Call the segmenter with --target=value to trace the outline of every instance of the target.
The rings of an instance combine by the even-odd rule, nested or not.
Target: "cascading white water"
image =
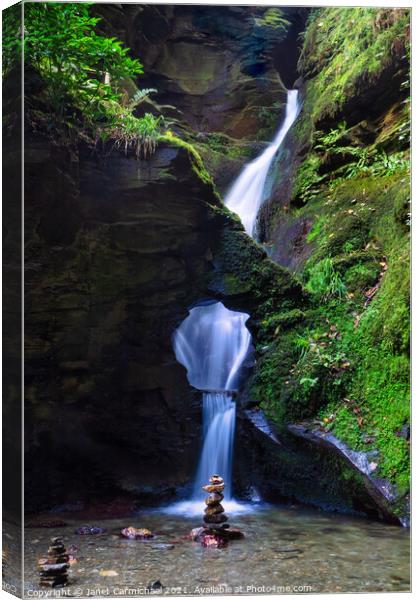
[[[224,477],[227,483],[224,495],[230,506],[232,474],[232,462],[236,409],[232,393],[233,389],[237,387],[241,368],[250,348],[251,336],[245,324],[250,315],[228,310],[219,302],[193,308],[188,316],[174,333],[174,348],[177,358],[186,368],[190,384],[203,392],[203,423],[204,441],[194,488],[193,500],[200,500],[203,495],[201,488],[212,474],[218,474]],[[246,166],[231,188],[225,200],[226,206],[240,217],[246,231],[250,236],[255,237],[257,216],[263,201],[268,172],[274,158],[299,112],[298,95],[297,90],[289,90],[284,121],[272,142],[262,154]],[[193,514],[193,502],[182,505],[187,514]],[[201,510],[199,502],[196,506],[197,512]],[[239,510],[239,505],[234,504],[234,510]]]
[[[221,474],[227,483],[224,494],[226,502],[232,498],[232,465],[234,437],[236,414],[236,405],[231,395],[226,392],[205,392],[203,396],[203,416],[204,442],[194,486],[193,499],[203,498],[202,486],[207,484],[209,477],[214,474]]]
[[[246,231],[251,237],[255,237],[257,217],[260,208],[264,200],[264,192],[267,176],[273,160],[284,140],[288,132],[298,115],[300,109],[298,99],[298,94],[297,90],[288,90],[285,118],[274,139],[261,155],[248,164],[243,170],[232,186],[225,199],[225,203],[228,208],[239,216]]]
[[[248,314],[227,310],[220,301],[210,304],[196,307],[191,310],[189,315],[181,324],[174,334],[174,348],[178,361],[186,367],[189,381],[192,386],[200,390],[218,391],[233,390],[237,383],[239,369],[247,353],[250,342],[250,334],[245,325],[249,316]]]
[[[225,308],[221,302],[193,308],[188,316],[174,333],[174,348],[177,358],[186,368],[190,384],[203,391],[203,423],[204,441],[194,488],[193,498],[197,499],[203,496],[201,488],[212,474],[217,473],[222,475],[228,483],[225,493],[225,499],[231,499],[231,478],[236,406],[231,392],[238,383],[239,372],[250,346],[251,336],[245,324],[250,315],[243,313],[231,311]]]

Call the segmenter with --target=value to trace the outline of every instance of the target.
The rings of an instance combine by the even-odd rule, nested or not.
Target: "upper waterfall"
[[[274,157],[282,144],[288,132],[298,115],[300,109],[297,90],[288,90],[285,117],[281,126],[278,130],[274,139],[261,155],[248,164],[243,170],[232,186],[225,199],[226,206],[232,211],[238,214],[247,233],[252,237],[254,237],[256,230],[257,215],[264,199],[264,191],[267,175]]]

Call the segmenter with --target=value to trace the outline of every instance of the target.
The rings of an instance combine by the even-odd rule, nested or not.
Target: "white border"
[[[134,0],[120,0],[125,4],[157,4],[212,5],[245,5],[295,7],[320,7],[325,6],[334,7],[338,6],[349,7],[380,7],[413,8],[413,0],[393,0],[389,1],[379,0],[368,0],[364,2],[352,2],[340,0],[326,1],[311,0],[308,2],[303,2],[291,0],[284,2],[277,0],[262,0],[258,2],[251,0],[243,0],[236,2],[227,2],[223,0],[213,0],[209,2],[188,0],[150,0],[143,2],[138,2]],[[24,488],[23,474],[24,470],[24,414],[23,397],[24,375],[24,346],[22,342],[22,492]],[[250,596],[238,596],[269,600],[273,597],[296,599],[300,594],[279,596],[264,595]],[[24,332],[24,272],[22,267],[22,335]],[[411,594],[407,592],[395,593],[386,592],[383,596],[395,599]],[[24,587],[24,528],[22,534],[22,590]],[[414,190],[414,173],[416,173],[416,158],[413,151],[412,156],[412,187]],[[0,6],[2,10],[16,3],[9,0],[0,0]],[[362,593],[360,598],[375,600],[378,593]],[[22,192],[22,242],[24,241],[24,196]],[[417,31],[416,27],[417,17],[414,10],[412,12],[412,34]],[[14,597],[0,589],[0,600],[9,600]],[[346,593],[336,594],[349,600],[355,598],[358,594]],[[314,597],[329,598],[334,594],[313,594]],[[24,162],[22,158],[22,189],[24,192]],[[412,263],[416,264],[414,259],[417,251],[412,243]],[[415,546],[413,538],[412,549],[412,564],[414,567]],[[414,295],[416,283],[416,278],[412,278],[412,298]],[[417,369],[417,360],[412,353],[412,367]],[[95,3],[109,4],[116,3],[111,0],[102,0]],[[412,122],[412,138],[414,141],[415,125],[413,117]],[[412,239],[414,240],[416,225],[412,222]],[[22,493],[22,520],[24,513],[24,497]],[[24,148],[24,127],[22,127],[22,148]],[[414,115],[414,96],[412,92],[412,114]],[[414,67],[414,50],[412,46],[412,67]],[[22,243],[22,264],[24,260],[24,243]],[[224,599],[235,598],[237,596],[219,596]],[[22,93],[22,120],[24,110]],[[412,384],[412,398],[414,390],[414,378]],[[416,340],[413,332],[412,332],[412,341]],[[412,422],[412,428],[413,434],[415,429]],[[414,473],[411,480],[414,484]],[[414,454],[414,448],[412,448],[412,458]],[[151,595],[156,599],[161,597]],[[66,2],[71,0],[57,0]],[[77,0],[81,2],[88,0]],[[0,225],[2,220],[0,215]],[[2,381],[0,373],[0,382]],[[412,311],[413,317],[414,307]]]

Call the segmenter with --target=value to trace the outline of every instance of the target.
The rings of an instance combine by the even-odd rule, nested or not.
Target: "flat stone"
[[[207,507],[204,512],[207,515],[212,515],[224,513],[224,509],[222,505],[220,504],[216,504]]]
[[[223,482],[222,484],[209,484],[202,487],[202,489],[210,494],[215,492],[220,493],[223,491],[225,486]]]
[[[224,481],[222,477],[218,475],[212,475],[209,480],[210,484],[223,484],[224,482]]]
[[[215,492],[211,494],[205,499],[205,504],[209,506],[219,504],[224,498],[224,496],[220,493]]]
[[[222,523],[228,520],[228,517],[223,513],[219,514],[213,515],[205,515],[203,519],[205,523],[213,523],[217,524]]]

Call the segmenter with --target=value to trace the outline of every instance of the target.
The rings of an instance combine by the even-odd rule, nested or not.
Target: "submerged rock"
[[[101,535],[107,533],[107,529],[95,526],[85,525],[87,526],[82,526],[78,528],[75,530],[75,534],[80,535]]]
[[[147,529],[143,528],[136,528],[131,526],[121,530],[121,535],[128,539],[148,539],[154,537],[151,531]]]
[[[204,534],[201,539],[201,544],[203,547],[212,548],[220,548],[225,546],[226,544],[226,539],[218,535],[212,534]]]
[[[204,535],[206,531],[206,527],[198,527],[192,529],[189,535],[193,542],[194,541],[201,541],[201,540]]]

